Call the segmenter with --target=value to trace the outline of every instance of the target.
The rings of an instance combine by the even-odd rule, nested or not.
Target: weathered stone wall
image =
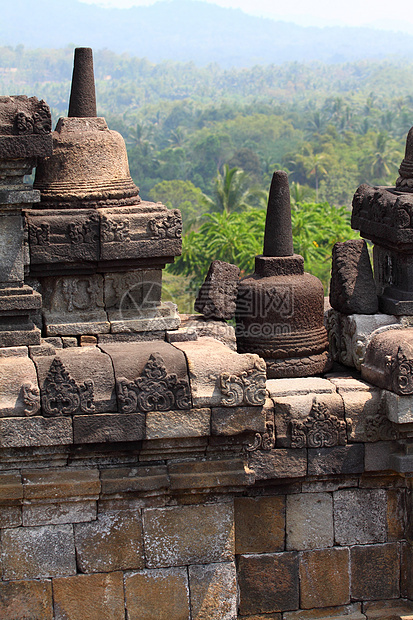
[[[117,363],[113,347],[101,346],[111,354],[115,372],[103,398],[96,367],[90,370],[95,380],[94,405],[112,403],[109,411],[46,415],[43,364],[70,360],[49,341],[31,349],[40,388],[40,408],[33,415],[4,408],[0,420],[2,447],[0,454],[0,508],[1,546],[0,619],[139,620],[268,620],[347,617],[351,620],[407,617],[408,599],[413,600],[413,560],[411,506],[412,475],[395,471],[394,458],[403,449],[398,430],[386,417],[384,391],[347,374],[318,378],[268,380],[262,393],[262,372],[254,366],[255,357],[239,356],[213,340],[205,339],[177,344],[188,362],[191,408],[122,413],[122,401],[116,388]],[[95,345],[82,354],[79,346],[75,356],[104,356]],[[146,376],[143,355],[137,376]],[[146,351],[146,343],[134,343],[134,350]],[[87,368],[78,380],[88,381]]]

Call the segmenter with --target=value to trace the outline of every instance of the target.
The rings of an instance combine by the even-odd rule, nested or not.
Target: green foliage
[[[204,222],[197,231],[191,231],[183,237],[183,254],[168,269],[170,273],[191,277],[194,283],[198,286],[202,283],[211,261],[217,259],[236,264],[245,275],[254,271],[254,256],[262,252],[266,212],[263,208],[238,212],[207,213]],[[313,203],[297,203],[292,210],[292,224],[294,251],[304,257],[306,270],[320,278],[327,292],[330,276],[332,247],[336,242],[359,236],[352,230],[349,223],[350,213],[343,207],[337,208],[327,203]]]
[[[149,198],[156,202],[161,202],[170,208],[176,208],[180,209],[182,216],[184,233],[197,223],[199,219],[206,212],[206,206],[202,191],[191,182],[176,179],[169,181],[163,181],[154,186],[149,193]]]

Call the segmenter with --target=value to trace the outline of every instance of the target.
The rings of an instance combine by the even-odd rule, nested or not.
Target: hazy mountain
[[[110,9],[82,3],[76,0],[15,0],[3,3],[0,21],[0,45],[24,45],[28,47],[63,47],[71,43],[98,49],[107,48],[119,53],[125,52],[157,62],[161,60],[193,61],[201,66],[215,61],[225,67],[233,66],[244,67],[260,64],[317,60],[336,63],[368,58],[379,59],[392,54],[413,59],[413,35],[363,28],[337,27],[303,27],[290,23],[250,16],[239,10],[222,8],[211,4],[186,0],[162,1],[150,6],[125,9]]]

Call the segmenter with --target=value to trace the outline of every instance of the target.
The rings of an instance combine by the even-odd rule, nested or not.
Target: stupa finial
[[[293,246],[291,216],[290,194],[287,174],[283,171],[276,171],[273,175],[269,195],[266,219],[264,241],[263,255],[267,257],[283,257],[294,255]]]
[[[96,100],[92,48],[81,47],[75,49],[71,91],[69,105],[68,117],[96,117]]]

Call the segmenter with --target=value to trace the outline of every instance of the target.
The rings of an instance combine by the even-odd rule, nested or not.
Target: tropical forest
[[[253,271],[255,255],[261,253],[268,192],[273,171],[279,168],[288,172],[291,196],[294,251],[304,257],[306,270],[320,278],[327,294],[330,272],[331,251],[334,243],[359,236],[350,226],[352,196],[359,184],[393,185],[403,156],[406,135],[413,122],[413,63],[396,58],[340,64],[304,63],[293,62],[280,65],[261,65],[246,69],[224,69],[215,63],[200,68],[192,63],[163,62],[156,64],[144,59],[102,50],[94,53],[98,115],[105,117],[109,127],[121,133],[127,146],[131,174],[144,200],[160,201],[169,207],[181,209],[183,221],[183,253],[166,271],[164,289],[178,303],[181,312],[192,312],[194,296],[213,258],[237,264],[244,275]],[[46,100],[51,107],[54,121],[67,114],[74,47],[28,50],[21,46],[0,48],[0,95],[25,94]]]

